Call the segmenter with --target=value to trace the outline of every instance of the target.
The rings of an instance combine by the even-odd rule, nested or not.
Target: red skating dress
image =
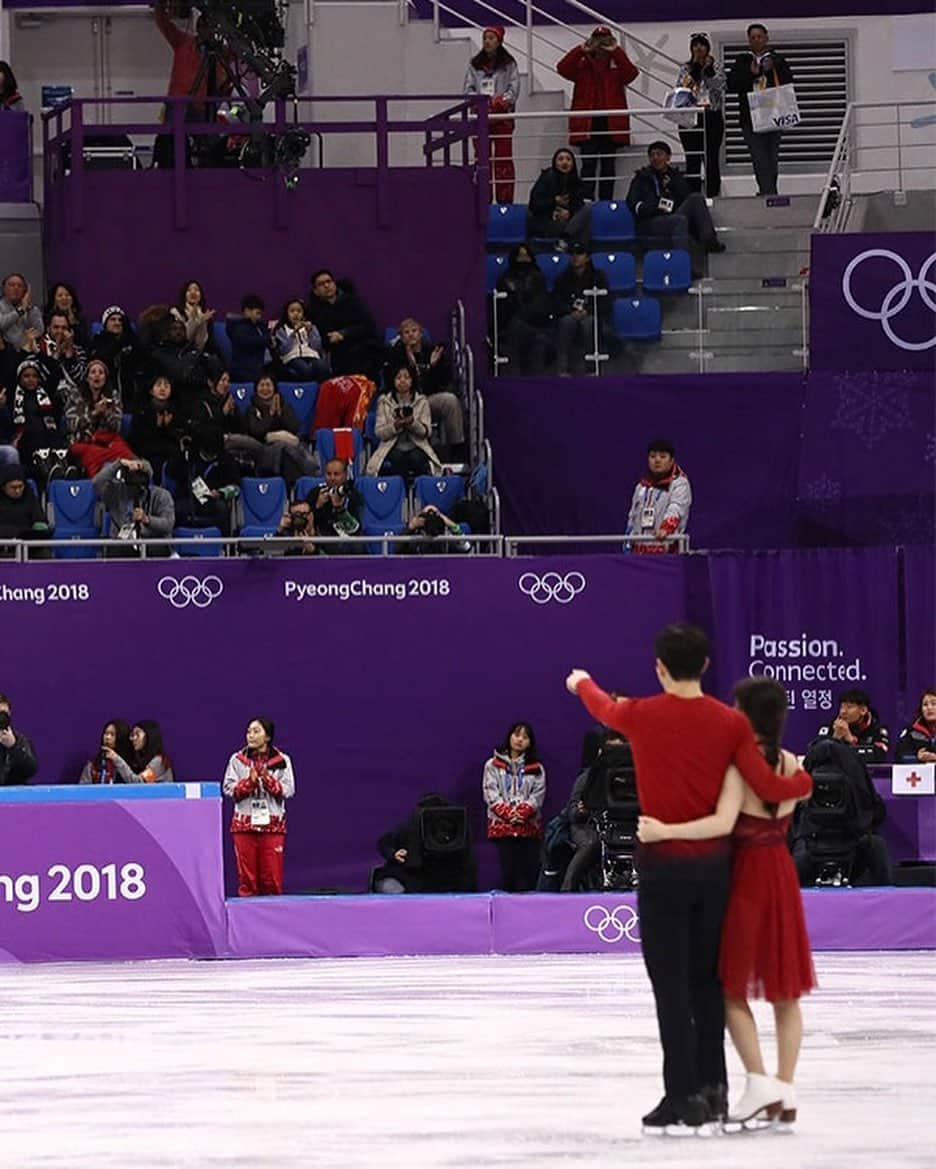
[[[731,890],[722,933],[719,970],[725,994],[735,998],[764,998],[771,1002],[796,999],[817,985],[796,870],[789,852],[786,839],[790,816],[769,819],[740,813],[732,835],[733,852]]]

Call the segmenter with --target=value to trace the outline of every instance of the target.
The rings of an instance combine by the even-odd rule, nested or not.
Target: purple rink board
[[[224,951],[226,930],[219,828],[220,794],[216,785],[208,785],[213,795],[196,798],[181,785],[167,785],[157,793],[141,784],[123,798],[113,798],[113,789],[0,788],[0,963],[216,956]]]
[[[229,958],[293,957],[368,957],[445,954],[638,953],[640,937],[635,893],[612,894],[553,894],[446,896],[271,898],[228,902]],[[803,894],[812,947],[817,950],[936,950],[936,890],[916,889],[812,890]]]

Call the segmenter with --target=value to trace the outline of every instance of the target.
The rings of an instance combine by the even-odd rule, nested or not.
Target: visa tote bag
[[[753,131],[759,134],[794,129],[800,125],[801,117],[793,84],[779,85],[776,71],[773,72],[775,86],[752,90],[748,95],[748,99]]]

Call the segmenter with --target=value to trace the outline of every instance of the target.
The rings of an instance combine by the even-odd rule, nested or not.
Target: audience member
[[[274,745],[274,722],[267,717],[259,716],[249,722],[246,731],[246,745],[230,756],[223,782],[223,793],[236,802],[231,827],[237,866],[239,896],[282,894],[286,815],[285,801],[295,794],[295,782],[291,759]]]
[[[225,451],[223,434],[209,421],[193,428],[190,439],[184,443],[179,457],[168,465],[168,473],[175,485],[176,523],[180,526],[199,528],[217,527],[225,538],[231,535],[231,504],[239,496],[241,472],[233,455]]]
[[[591,206],[585,202],[585,186],[580,178],[574,153],[568,147],[562,147],[554,153],[550,166],[542,171],[530,193],[527,220],[528,236],[540,239],[555,239],[557,249],[564,251],[570,241],[588,246],[591,234]]]
[[[12,396],[7,390],[2,380],[0,380],[0,467],[19,463],[19,453],[13,444],[14,430],[12,419]]]
[[[36,493],[26,485],[26,472],[18,463],[0,464],[0,539],[50,539],[51,535],[45,514]]]
[[[557,64],[558,75],[573,83],[572,110],[627,110],[626,87],[638,77],[639,71],[616,41],[610,28],[602,25],[596,27],[585,43],[570,50]],[[615,176],[615,156],[618,146],[630,144],[628,116],[586,114],[570,118],[570,142],[580,147],[582,158],[582,176],[588,197],[601,200],[613,200]]]
[[[316,545],[316,519],[313,513],[310,498],[295,500],[289,503],[282,517],[276,534],[280,537],[295,537],[285,548],[284,555],[288,556],[307,555],[322,555],[327,550]]]
[[[648,470],[635,487],[625,533],[630,536],[655,536],[661,543],[635,543],[629,547],[638,553],[679,552],[678,544],[668,542],[667,538],[686,533],[692,499],[691,488],[687,475],[676,462],[674,445],[669,439],[655,437],[648,445]]]
[[[54,312],[64,313],[74,336],[75,343],[86,351],[90,347],[91,335],[88,323],[83,314],[77,291],[73,285],[61,281],[53,284],[50,289],[43,314],[48,325]]]
[[[12,726],[12,705],[8,695],[0,693],[0,786],[24,785],[38,772],[38,761],[33,745],[27,736]]]
[[[850,746],[864,763],[883,763],[887,761],[889,750],[889,738],[888,731],[872,708],[870,697],[865,690],[855,687],[843,691],[839,698],[839,713],[831,723],[821,726],[815,742],[830,738]]]
[[[726,84],[728,91],[739,95],[739,112],[742,134],[751,156],[759,196],[777,195],[779,157],[782,135],[781,131],[754,133],[748,96],[753,91],[793,83],[793,72],[785,59],[770,48],[768,31],[763,24],[755,23],[747,27],[748,50],[737,57],[728,75]]]
[[[232,351],[230,375],[233,382],[255,383],[271,360],[272,340],[268,326],[263,320],[265,305],[263,299],[255,294],[246,294],[242,299],[240,316],[228,316],[226,323],[226,331],[231,344]]]
[[[483,795],[487,810],[487,837],[496,843],[500,868],[500,888],[507,892],[525,892],[535,888],[539,869],[540,841],[544,835],[541,814],[546,792],[546,775],[544,766],[537,760],[535,736],[531,723],[520,721],[512,724],[503,741],[485,765],[483,776]]]
[[[507,358],[507,372],[512,375],[537,375],[543,372],[547,363],[548,342],[547,331],[549,325],[551,302],[546,279],[535,260],[532,250],[528,244],[524,243],[514,247],[509,256],[507,269],[497,280],[497,291],[507,296],[494,302],[494,311],[497,315],[499,352]]]
[[[175,306],[171,310],[172,314],[184,327],[187,342],[201,352],[213,352],[215,348],[213,333],[215,310],[207,308],[203,287],[197,280],[191,280],[183,283],[180,289]]]
[[[557,322],[558,376],[569,376],[574,367],[586,369],[586,354],[593,352],[596,341],[595,323],[597,304],[598,344],[600,348],[603,328],[610,311],[611,299],[607,294],[608,284],[604,272],[595,268],[585,246],[575,243],[569,248],[570,264],[556,279],[553,294]],[[605,295],[593,295],[593,290],[603,291]]]
[[[0,61],[0,112],[23,109],[22,98],[18,91],[16,77],[9,63],[5,61]]]
[[[175,779],[171,759],[164,746],[163,737],[159,724],[155,720],[143,719],[134,723],[130,732],[131,755],[128,761],[115,748],[102,743],[101,753],[107,763],[114,767],[117,777],[116,782],[127,783],[174,783]]]
[[[430,793],[418,799],[414,812],[405,820],[380,838],[377,847],[386,862],[372,874],[372,889],[378,893],[418,893],[477,892],[476,867],[467,828],[467,813],[465,808],[453,804],[442,795]],[[456,847],[458,833],[463,836],[462,847]]]
[[[48,330],[38,343],[38,353],[40,357],[54,360],[57,364],[60,374],[58,381],[66,390],[70,387],[76,387],[84,379],[88,364],[88,357],[86,351],[75,343],[75,335],[66,314],[55,309],[48,319]]]
[[[392,391],[379,396],[375,432],[380,444],[367,464],[367,475],[401,475],[410,480],[421,474],[440,474],[441,463],[429,440],[432,427],[429,400],[422,394],[415,391],[412,375],[408,366],[402,366],[395,372]]]
[[[16,350],[22,350],[30,339],[36,343],[44,330],[42,314],[32,301],[30,289],[24,277],[18,273],[11,273],[5,277],[2,287],[3,296],[0,300],[0,332],[5,343]]]
[[[709,210],[704,197],[691,191],[685,178],[678,169],[670,165],[671,149],[665,141],[654,141],[648,148],[649,165],[637,171],[630,184],[627,201],[636,218],[639,236],[659,238],[662,246],[689,250],[691,236],[709,253],[725,252],[725,245],[718,241]]]
[[[295,413],[280,393],[272,376],[264,372],[257,382],[254,396],[246,414],[246,435],[262,446],[258,459],[258,468],[262,474],[283,476],[291,488],[300,476],[316,474],[318,467],[317,460],[302,443],[299,437],[300,423]]]
[[[206,375],[207,384],[204,391],[192,405],[187,421],[189,430],[206,423],[212,425],[222,437],[227,448],[232,450],[240,457],[233,436],[244,437],[245,422],[238,409],[232,393],[230,376],[217,358],[207,362]]]
[[[400,542],[397,551],[403,554],[417,554],[444,555],[471,552],[471,543],[463,538],[467,533],[467,527],[446,515],[434,505],[428,504],[408,520],[406,535],[423,537],[418,543]]]
[[[469,62],[462,92],[467,95],[479,95],[489,98],[489,114],[506,114],[514,111],[519,96],[520,86],[519,71],[515,59],[504,47],[505,30],[503,26],[491,25],[483,29],[481,50]],[[488,122],[490,150],[489,163],[494,201],[503,204],[513,204],[515,175],[512,140],[514,125],[513,119],[501,118]]]
[[[108,366],[102,359],[94,358],[87,365],[84,380],[78,384],[66,383],[63,393],[65,426],[71,441],[86,441],[99,428],[119,431],[122,420],[122,406],[119,391],[112,383]]]
[[[119,782],[115,761],[106,753],[109,749],[129,765],[133,757],[133,750],[130,740],[130,727],[124,720],[116,719],[105,724],[101,735],[100,746],[94,758],[87,760],[81,772],[79,780],[79,784],[113,784]]]
[[[174,502],[170,493],[163,488],[152,485],[152,467],[145,459],[122,459],[107,464],[94,476],[93,483],[95,491],[107,510],[111,524],[111,537],[132,542],[144,539],[161,539],[171,536],[175,520]],[[108,548],[108,555],[134,555],[134,550],[129,547],[125,553]],[[168,546],[159,549],[157,554],[169,555]]]
[[[200,350],[188,341],[184,323],[169,311],[155,328],[155,344],[151,345],[147,355],[148,367],[152,378],[164,377],[170,382],[180,403],[186,405],[204,390],[206,379],[206,363]]]
[[[363,499],[348,476],[348,464],[344,459],[334,458],[325,464],[324,473],[326,482],[315,491],[310,501],[315,517],[315,529],[322,536],[346,537],[359,535],[361,531],[361,517],[363,510]],[[333,553],[341,550],[335,546],[329,546],[328,552]],[[350,546],[349,551],[363,551],[362,547]]]
[[[147,461],[156,480],[161,482],[166,465],[179,457],[184,428],[181,406],[167,377],[158,375],[152,384],[148,401],[134,412],[128,439],[130,447],[141,458]]]
[[[274,346],[285,377],[289,380],[301,382],[308,381],[320,382],[328,379],[331,370],[323,356],[323,342],[318,329],[306,319],[305,306],[300,298],[287,301],[273,334]]]
[[[902,732],[896,746],[896,761],[900,763],[909,763],[913,762],[930,763],[936,762],[936,688],[927,688],[922,695],[913,721]]]
[[[123,459],[131,459],[136,458],[133,451],[119,433],[119,420],[110,415],[101,417],[94,431],[82,439],[73,441],[69,451],[71,461],[79,463],[86,477],[93,479],[102,468],[108,464]]]
[[[24,465],[29,466],[38,450],[67,447],[63,429],[61,408],[57,395],[48,391],[42,383],[40,361],[36,358],[28,358],[19,364],[17,371],[17,380],[9,406],[13,430],[12,444],[17,448],[20,460]]]
[[[337,282],[329,269],[323,268],[312,274],[309,300],[306,307],[306,319],[318,329],[333,375],[362,374],[374,380],[379,367],[380,347],[372,313],[348,280]]]
[[[417,391],[428,398],[434,427],[438,427],[439,441],[437,449],[443,462],[464,462],[467,457],[465,442],[463,408],[458,396],[452,392],[453,378],[452,368],[444,344],[433,345],[425,339],[423,326],[411,316],[401,322],[399,336],[389,348],[384,377],[392,380],[397,368],[405,365],[410,371]]]
[[[136,404],[137,386],[143,363],[143,353],[137,336],[121,306],[113,305],[105,309],[102,315],[102,331],[93,338],[90,351],[91,359],[98,358],[104,361],[110,371],[117,397],[123,409],[130,410]]]
[[[713,59],[709,37],[703,33],[696,33],[689,39],[690,57],[680,69],[675,87],[691,95],[692,105],[698,109],[694,127],[680,128],[679,135],[686,157],[686,181],[690,191],[703,193],[709,197],[717,197],[720,193],[721,178],[720,171],[721,146],[724,136],[723,101],[725,81],[724,71]]]

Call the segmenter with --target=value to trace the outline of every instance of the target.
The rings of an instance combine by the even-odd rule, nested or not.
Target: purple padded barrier
[[[0,114],[0,203],[23,203],[31,200],[30,114],[24,112],[8,111]]]
[[[895,863],[920,860],[932,863],[936,860],[936,797],[929,795],[893,795],[891,776],[888,768],[886,774],[875,774],[873,782],[886,804],[887,816],[881,831],[887,842],[891,861]]]

